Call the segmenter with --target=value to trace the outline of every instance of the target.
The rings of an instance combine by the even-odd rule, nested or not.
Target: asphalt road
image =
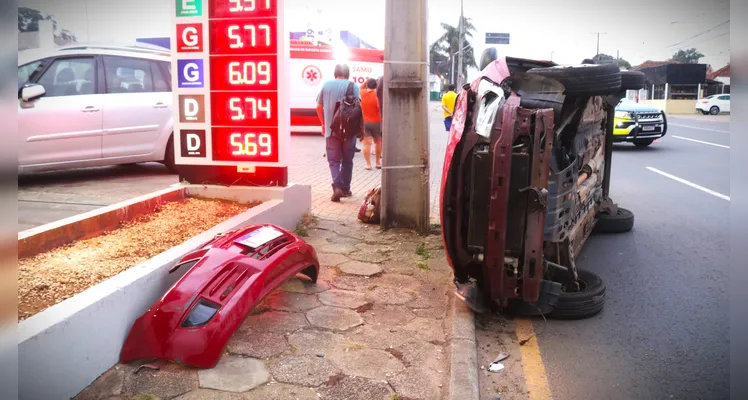
[[[604,311],[594,318],[578,321],[550,321],[544,328],[542,320],[534,322],[536,332],[542,332],[538,341],[553,399],[729,399],[729,318],[728,313],[729,217],[729,164],[729,123],[703,122],[696,120],[671,118],[667,137],[647,148],[639,149],[627,144],[616,145],[613,155],[611,193],[614,202],[635,212],[635,226],[633,232],[617,235],[598,235],[590,237],[578,260],[578,267],[596,271],[607,284],[607,299]]]
[[[70,170],[32,174],[18,177],[18,232],[136,197],[165,188],[178,182],[177,175],[170,174],[161,163],[146,163],[142,164]]]

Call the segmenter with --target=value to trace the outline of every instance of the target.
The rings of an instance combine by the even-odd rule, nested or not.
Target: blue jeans
[[[326,152],[333,182],[333,189],[338,188],[345,192],[350,190],[351,182],[352,178],[353,160],[355,153],[355,146],[357,138],[354,136],[344,141],[337,137],[331,136],[326,138]]]
[[[453,117],[449,116],[451,117],[448,117],[444,118],[444,124],[447,132],[449,132],[451,128]]]

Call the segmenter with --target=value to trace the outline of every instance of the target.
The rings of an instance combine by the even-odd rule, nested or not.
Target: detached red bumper
[[[170,271],[189,268],[188,272],[167,291],[146,313],[136,320],[122,348],[121,362],[144,358],[159,358],[203,368],[211,368],[216,365],[229,339],[253,308],[273,290],[299,273],[305,274],[315,283],[319,272],[319,264],[316,253],[312,247],[293,233],[274,225],[254,225],[216,237],[201,248],[183,257]]]

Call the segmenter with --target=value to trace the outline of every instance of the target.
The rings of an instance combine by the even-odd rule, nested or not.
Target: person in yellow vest
[[[444,112],[444,122],[447,133],[450,131],[453,118],[453,116],[457,95],[455,91],[455,85],[451,84],[447,86],[447,92],[442,97],[442,108]]]

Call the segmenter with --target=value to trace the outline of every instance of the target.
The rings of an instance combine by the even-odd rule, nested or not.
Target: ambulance
[[[317,45],[307,41],[297,40],[291,40],[290,45],[291,129],[292,133],[321,133],[321,125],[316,112],[316,99],[324,82],[334,79],[333,73],[336,63],[346,63],[350,69],[350,80],[359,85],[365,83],[368,78],[379,79],[384,73],[384,55],[382,50],[355,48],[348,48],[342,49],[331,46]]]

